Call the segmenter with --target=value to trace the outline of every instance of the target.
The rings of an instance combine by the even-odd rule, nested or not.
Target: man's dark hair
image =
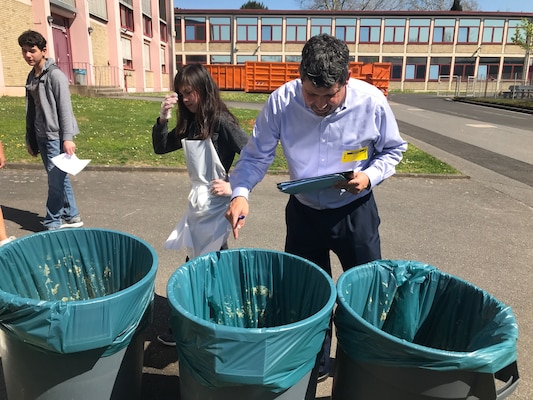
[[[27,30],[20,35],[18,39],[18,44],[19,42],[20,47],[27,46],[31,47],[36,46],[42,51],[46,47],[47,43],[46,39],[38,32],[31,30]]]
[[[302,51],[302,59],[300,65],[300,76],[302,80],[309,79],[315,87],[331,87],[337,83],[344,84],[348,78],[349,58],[349,51],[346,43],[333,36],[326,34],[320,34],[309,39]]]

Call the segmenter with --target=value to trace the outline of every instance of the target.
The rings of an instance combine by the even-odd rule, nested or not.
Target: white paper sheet
[[[71,156],[65,153],[63,153],[53,158],[52,157],[52,161],[58,168],[67,173],[74,175],[78,174],[80,171],[84,169],[91,160],[89,159],[81,160],[74,154]]]

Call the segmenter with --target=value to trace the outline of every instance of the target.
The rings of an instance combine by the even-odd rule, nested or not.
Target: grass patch
[[[533,109],[533,99],[515,99],[497,98],[493,98],[488,97],[484,98],[468,98],[468,100],[484,103],[501,105],[519,108],[529,109]]]
[[[243,102],[256,103],[265,103],[269,97],[269,93],[247,93],[243,91],[220,91],[221,98],[225,101]],[[128,96],[135,97],[155,97],[163,99],[169,92],[145,92],[143,93],[129,93]]]
[[[91,165],[107,165],[169,167],[185,168],[185,161],[182,150],[164,155],[156,155],[153,151],[151,136],[151,129],[159,113],[160,103],[155,101],[122,99],[92,98],[72,95],[72,103],[81,133],[76,136],[77,154],[80,159],[91,159]],[[2,114],[0,121],[0,139],[3,143],[8,163],[41,163],[40,157],[34,158],[28,155],[25,145],[25,103],[23,97],[0,97],[0,110]],[[428,174],[454,174],[458,173],[455,169],[410,144],[402,162],[397,166],[397,172]],[[239,120],[244,130],[250,135],[259,110],[230,109]],[[269,169],[273,172],[287,171],[287,165],[280,145],[273,163]],[[233,97],[232,101],[249,101],[248,95],[241,92],[223,92],[244,95],[247,97]],[[253,94],[255,100],[259,100],[265,94]],[[175,121],[175,115],[171,121],[171,126]]]

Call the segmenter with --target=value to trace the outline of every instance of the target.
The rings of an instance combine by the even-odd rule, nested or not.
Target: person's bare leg
[[[0,241],[7,239],[7,235],[6,230],[4,219],[1,207],[0,208]]]

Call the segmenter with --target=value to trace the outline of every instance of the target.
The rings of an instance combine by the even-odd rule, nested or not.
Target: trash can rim
[[[156,273],[158,268],[158,257],[153,247],[146,241],[138,237],[128,233],[112,229],[98,228],[70,228],[67,230],[42,231],[18,238],[17,240],[9,244],[12,246],[4,246],[0,247],[0,258],[3,252],[14,246],[20,245],[33,238],[39,236],[47,236],[57,234],[63,234],[67,232],[91,232],[105,232],[120,236],[125,236],[138,242],[144,246],[150,253],[153,259],[152,264],[148,272],[138,281],[124,289],[108,295],[91,299],[62,301],[64,300],[43,300],[20,296],[19,294],[5,291],[0,288],[0,296],[12,296],[22,300],[28,305],[34,305],[38,306],[44,304],[51,305],[55,303],[59,303],[74,306],[74,305],[81,306],[85,304],[93,304],[103,301],[109,301],[121,297],[127,292],[134,290],[138,286],[144,285],[146,281],[151,279]]]
[[[167,297],[174,310],[178,312],[195,323],[209,329],[216,327],[217,331],[232,333],[245,332],[251,334],[262,334],[272,332],[288,331],[301,328],[306,325],[332,312],[337,297],[335,285],[331,277],[321,268],[316,264],[302,257],[282,251],[258,248],[236,248],[211,252],[188,261],[175,270],[170,277],[167,284]],[[293,323],[273,327],[255,328],[232,327],[208,321],[197,316],[187,310],[177,302],[172,290],[174,281],[175,281],[180,269],[198,263],[200,259],[206,258],[213,254],[220,253],[241,252],[243,251],[253,251],[265,253],[280,254],[286,255],[292,258],[298,259],[313,267],[326,278],[331,290],[330,296],[322,308],[316,313],[308,317]]]
[[[397,337],[382,330],[377,328],[362,317],[352,309],[341,290],[347,278],[358,271],[352,271],[358,269],[371,269],[379,263],[402,263],[407,262],[415,265],[431,267],[431,272],[454,279],[476,290],[482,290],[481,288],[457,276],[444,272],[429,264],[417,261],[409,260],[403,260],[383,259],[373,261],[350,269],[344,272],[337,281],[337,304],[345,310],[348,314],[356,319],[365,327],[369,330],[380,335],[390,341],[422,352],[444,354],[452,356],[463,357],[481,350],[486,351],[493,347],[498,346],[502,343],[509,342],[511,339],[506,339],[497,344],[470,351],[453,351],[433,348],[428,346],[420,345]],[[504,306],[505,309],[511,309],[511,307],[506,305],[489,293],[486,294],[498,304]]]

